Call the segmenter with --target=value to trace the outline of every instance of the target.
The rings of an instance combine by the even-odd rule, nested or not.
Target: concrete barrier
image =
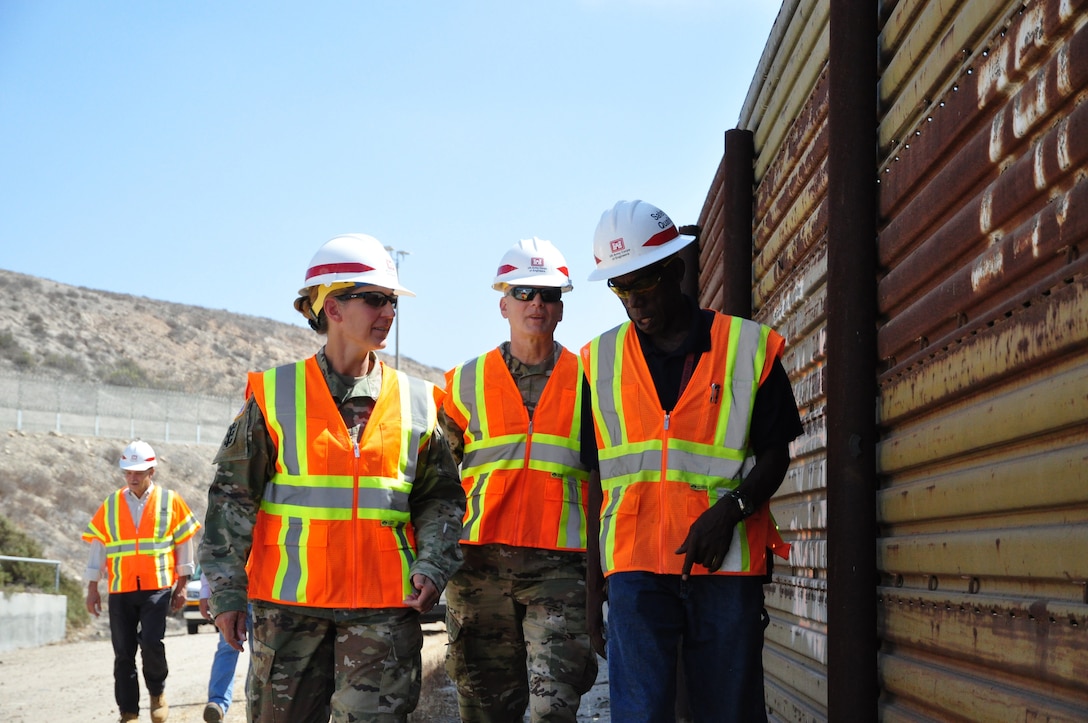
[[[0,591],[0,652],[21,648],[35,647],[63,640],[66,632],[66,620],[67,598],[61,595],[30,593],[8,593]]]

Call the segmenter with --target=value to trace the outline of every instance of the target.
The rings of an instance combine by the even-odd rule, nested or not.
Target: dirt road
[[[62,723],[114,723],[119,719],[113,695],[112,648],[109,639],[99,637],[91,640],[9,651],[0,653],[0,721],[7,723],[36,723],[41,720]],[[188,635],[183,628],[169,630],[166,639],[167,657],[170,669],[166,692],[170,708],[169,723],[203,723],[203,710],[207,700],[207,684],[210,667],[217,643],[217,634],[209,626],[202,626],[198,634]],[[236,705],[231,705],[226,718],[227,723],[245,723],[244,689],[248,658],[247,651],[239,657],[235,678]],[[424,667],[444,655],[446,637],[444,625],[425,625]],[[147,692],[141,691],[141,721],[149,720]]]
[[[4,723],[114,723],[119,719],[113,697],[112,648],[107,634],[100,633],[92,639],[0,653],[0,720]],[[167,684],[167,696],[170,706],[169,723],[203,723],[202,713],[207,700],[207,680],[218,636],[209,626],[202,626],[198,634],[188,635],[181,624],[168,628],[166,644],[170,673]],[[457,723],[455,695],[440,667],[446,647],[446,631],[442,623],[424,625],[425,639],[423,657],[424,671],[433,671],[428,682],[424,681],[424,700],[411,719],[420,723]],[[583,699],[577,720],[607,723],[610,719],[607,695],[607,669],[601,660],[602,668],[597,685]],[[225,723],[244,723],[246,719],[244,696],[245,673],[248,666],[248,651],[239,657],[235,678],[236,703],[228,711]],[[147,693],[142,689],[141,720],[149,721]]]

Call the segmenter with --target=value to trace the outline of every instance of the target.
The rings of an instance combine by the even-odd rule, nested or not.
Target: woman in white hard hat
[[[548,241],[535,238],[521,241],[503,255],[492,287],[502,293],[498,308],[510,327],[510,341],[447,372],[447,392],[439,418],[462,465],[462,482],[469,500],[462,542],[466,562],[447,588],[448,672],[456,684],[462,722],[521,721],[528,706],[532,721],[575,721],[581,697],[593,684],[598,669],[585,624],[585,510],[589,474],[579,459],[580,419],[576,402],[583,374],[576,355],[554,341],[554,332],[563,315],[562,294],[573,288],[564,256]]]
[[[313,357],[249,376],[246,405],[229,429],[216,459],[218,471],[209,491],[207,527],[199,558],[211,589],[209,607],[224,638],[241,650],[247,600],[252,603],[252,667],[246,688],[250,719],[300,722],[403,721],[415,707],[420,691],[422,634],[418,616],[431,608],[462,559],[458,543],[465,504],[456,466],[437,420],[439,389],[380,363],[375,352],[385,347],[400,297],[414,295],[400,284],[393,260],[378,240],[365,234],[347,234],[326,242],[311,259],[296,307],[327,342]]]

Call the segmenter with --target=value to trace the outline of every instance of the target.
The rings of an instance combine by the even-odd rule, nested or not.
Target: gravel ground
[[[94,626],[81,640],[0,653],[0,721],[7,723],[35,723],[39,721],[82,723],[114,723],[118,717],[113,699],[112,650],[108,637],[99,624]],[[170,723],[203,723],[202,715],[207,693],[207,679],[218,638],[209,626],[202,626],[198,634],[188,635],[180,621],[172,621],[166,639],[170,674],[167,685],[167,697],[170,704]],[[445,628],[442,623],[425,625],[424,667],[425,673],[424,698],[411,718],[412,723],[457,723],[455,694],[442,666],[446,644]],[[606,662],[599,659],[601,669],[596,686],[584,697],[578,716],[579,721],[610,722]],[[235,691],[240,700],[227,711],[226,723],[245,722],[244,683],[249,653],[240,656],[235,679]],[[142,720],[149,720],[146,690],[141,701]]]

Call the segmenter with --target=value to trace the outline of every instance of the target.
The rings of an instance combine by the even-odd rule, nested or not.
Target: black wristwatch
[[[743,519],[748,517],[755,512],[755,507],[751,504],[746,495],[734,489],[726,492],[726,496],[734,500],[736,503]]]

